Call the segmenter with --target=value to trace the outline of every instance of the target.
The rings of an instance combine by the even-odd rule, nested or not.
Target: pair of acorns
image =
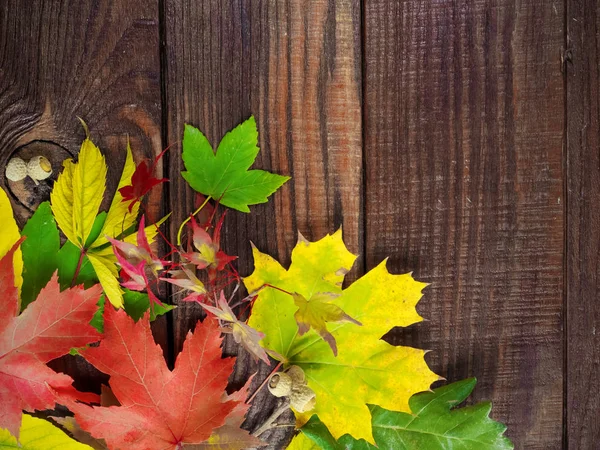
[[[52,174],[52,167],[50,162],[45,156],[38,155],[30,159],[27,163],[22,159],[18,157],[13,157],[7,164],[5,173],[8,180],[15,182],[21,181],[28,176],[38,185],[40,181],[49,178]]]
[[[314,409],[316,402],[316,394],[307,384],[306,378],[303,370],[299,366],[293,365],[284,372],[279,372],[272,375],[268,383],[269,390],[275,397],[289,397],[290,402],[290,406],[300,413],[306,412]]]

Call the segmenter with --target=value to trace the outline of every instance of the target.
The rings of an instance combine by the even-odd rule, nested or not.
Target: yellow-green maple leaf
[[[14,218],[11,203],[5,191],[0,187],[0,224],[2,224],[2,230],[0,234],[0,258],[6,254],[21,237],[19,229]],[[23,281],[22,275],[23,267],[23,261],[20,247],[14,254],[13,262],[15,277],[15,285],[20,291]]]
[[[295,436],[288,446],[286,450],[322,450],[322,447],[303,433],[301,433]]]
[[[0,429],[0,449],[42,450],[54,450],[58,449],[65,450],[93,450],[90,446],[77,442],[57,427],[45,420],[33,417],[27,414],[23,414],[19,436],[19,441],[5,429]]]
[[[327,343],[312,329],[300,337],[294,315],[298,308],[289,294],[268,287],[261,289],[248,324],[266,335],[261,344],[281,355],[284,366],[298,365],[305,371],[309,387],[317,394],[316,408],[308,413],[296,413],[297,425],[302,426],[313,414],[317,414],[336,439],[347,433],[358,439],[362,438],[373,443],[370,411],[366,404],[375,404],[394,411],[410,412],[408,401],[413,394],[429,389],[431,383],[439,379],[427,366],[424,359],[425,351],[407,347],[395,347],[380,339],[386,333],[395,326],[406,326],[422,320],[415,308],[426,284],[415,281],[410,274],[393,275],[388,272],[385,261],[344,290],[340,289],[343,278],[356,259],[345,247],[340,231],[312,243],[301,239],[292,252],[292,264],[287,271],[276,260],[254,248],[255,271],[244,282],[250,293],[268,284],[290,292],[296,292],[307,298],[318,292],[329,292],[341,295],[331,302],[362,323],[362,327],[350,322],[327,323],[327,330],[335,337],[338,347],[338,357],[333,355]]]

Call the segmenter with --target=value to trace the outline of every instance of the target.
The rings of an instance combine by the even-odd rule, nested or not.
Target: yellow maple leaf
[[[33,417],[27,414],[23,414],[19,436],[19,441],[5,429],[0,429],[0,449],[4,449],[41,450],[53,450],[57,449],[66,450],[93,450],[90,446],[77,442],[51,423],[45,420]]]
[[[21,237],[19,229],[14,218],[11,203],[5,191],[0,187],[0,224],[2,224],[2,231],[0,234],[0,258],[6,254]],[[15,275],[15,285],[19,290],[19,294],[21,289],[23,281],[22,275],[23,267],[23,263],[21,249],[19,248],[15,253],[13,259],[13,263]]]
[[[408,347],[395,347],[382,340],[382,336],[395,326],[406,326],[422,320],[415,308],[426,284],[415,281],[410,274],[393,275],[388,272],[384,261],[343,291],[341,287],[342,280],[356,258],[345,248],[340,230],[316,242],[299,241],[292,253],[292,264],[287,271],[277,261],[254,248],[255,271],[243,281],[250,292],[261,289],[248,324],[266,335],[260,344],[280,355],[285,368],[295,364],[304,370],[309,386],[316,394],[316,408],[306,413],[295,412],[298,426],[302,426],[313,414],[317,414],[336,439],[347,433],[358,439],[374,443],[371,426],[371,416],[367,404],[379,405],[389,410],[410,412],[408,400],[415,393],[429,389],[431,383],[439,379],[428,367],[424,359],[425,351]],[[339,295],[330,302],[363,325],[350,322],[326,323],[326,329],[337,341],[338,355],[334,357],[328,344],[312,329],[300,337],[294,316],[298,309],[291,295],[264,285],[269,285],[310,298],[317,293],[329,293]]]

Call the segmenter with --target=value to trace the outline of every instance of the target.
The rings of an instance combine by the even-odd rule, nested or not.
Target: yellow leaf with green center
[[[296,364],[304,370],[309,386],[317,395],[316,408],[306,413],[295,412],[298,426],[304,425],[313,414],[317,414],[336,439],[347,433],[358,439],[362,438],[373,444],[370,411],[366,404],[374,404],[395,411],[410,412],[408,401],[413,394],[429,389],[431,383],[439,379],[427,366],[424,359],[425,351],[408,347],[395,347],[380,339],[386,333],[395,326],[406,326],[422,320],[415,308],[426,284],[415,281],[410,274],[400,275],[389,274],[384,261],[345,290],[340,289],[343,278],[356,259],[344,246],[341,230],[314,243],[301,239],[292,252],[292,263],[289,270],[284,269],[277,261],[254,248],[255,271],[243,281],[250,293],[261,289],[248,324],[266,335],[260,344],[280,354],[285,367]],[[328,344],[312,329],[300,337],[294,316],[298,308],[290,294],[264,286],[268,285],[309,298],[318,293],[340,294],[330,302],[363,325],[359,326],[351,322],[326,323],[326,328],[337,341],[338,355],[334,356]]]
[[[60,429],[48,421],[33,417],[27,414],[23,414],[19,437],[19,441],[5,429],[0,429],[0,449],[42,450],[92,450],[92,447],[78,442],[70,437]]]
[[[60,228],[70,241],[79,247],[83,248],[91,231],[104,195],[106,181],[107,167],[103,156],[88,136],[82,143],[77,162],[68,161],[63,164],[64,168],[57,180],[51,194],[52,211]]]
[[[76,236],[73,221],[73,178],[76,165],[72,159],[63,161],[63,169],[55,182],[50,196],[51,200],[51,206],[52,212],[59,227],[70,242],[77,246],[78,240]]]
[[[106,180],[107,168],[104,157],[90,139],[86,138],[83,143],[78,158],[78,162],[73,173],[73,222],[75,235],[80,248],[84,246],[91,231],[104,195],[106,184]]]
[[[98,255],[88,254],[88,258],[105,293],[112,305],[118,308],[123,308],[123,291],[117,278],[118,276],[118,271],[113,261],[109,258],[103,257]]]
[[[0,258],[4,256],[13,246],[19,240],[21,236],[19,229],[14,218],[11,203],[5,191],[0,187],[0,224],[2,224],[2,231],[0,234]],[[20,248],[14,253],[13,262],[15,277],[15,285],[20,291],[23,283],[22,273],[23,269],[23,262],[21,249]]]

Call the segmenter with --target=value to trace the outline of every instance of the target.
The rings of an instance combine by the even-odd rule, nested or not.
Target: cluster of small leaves
[[[225,213],[213,224],[218,209],[204,202],[208,216],[201,225],[190,215],[187,246],[176,247],[164,238],[171,251],[167,257],[158,257],[151,245],[165,219],[147,226],[141,211],[141,200],[153,187],[169,180],[153,177],[162,153],[149,168],[145,161],[136,166],[129,146],[116,192],[107,211],[100,210],[106,189],[107,167],[104,156],[88,136],[82,144],[77,161],[66,160],[48,201],[41,204],[20,233],[14,220],[8,196],[0,189],[0,213],[6,226],[0,237],[0,288],[4,293],[0,307],[0,402],[3,406],[0,422],[2,444],[26,447],[37,438],[62,448],[91,448],[75,441],[48,422],[25,415],[21,411],[49,410],[60,404],[68,407],[75,416],[71,419],[55,418],[64,428],[94,448],[192,448],[233,449],[262,446],[262,441],[240,428],[249,406],[246,402],[248,386],[228,396],[225,391],[235,360],[221,357],[221,332],[231,332],[236,340],[268,364],[269,360],[257,341],[263,337],[237,318],[221,291],[228,285],[241,280],[231,262],[237,257],[224,254],[219,243]],[[189,333],[173,371],[169,370],[150,332],[150,320],[174,307],[161,302],[155,290],[160,279],[189,291],[186,300],[199,302],[218,318],[198,323],[193,333]],[[46,365],[47,361],[74,352],[111,377],[109,383],[115,400],[109,407],[96,395],[76,391],[69,376],[55,372]],[[249,143],[240,133],[249,133],[245,126],[227,135],[231,146]],[[251,189],[237,197],[250,196],[246,204],[256,204]],[[199,269],[207,272],[207,281],[203,283],[195,274]],[[238,154],[237,150],[224,144],[222,154]]]
[[[250,295],[240,294],[242,280],[232,263],[236,258],[222,250],[219,243],[226,214],[217,212],[221,205],[247,213],[251,205],[262,203],[290,177],[250,169],[259,151],[256,123],[252,117],[224,136],[215,152],[202,132],[186,124],[183,142],[184,177],[198,193],[196,210],[180,225],[176,243],[167,240],[158,228],[168,217],[148,226],[140,201],[156,186],[169,180],[154,176],[164,151],[149,165],[145,162],[135,165],[129,145],[119,185],[107,211],[100,211],[105,193],[108,169],[102,154],[87,135],[76,161],[66,160],[48,202],[42,203],[20,233],[17,227],[6,194],[0,189],[0,220],[8,224],[0,236],[0,288],[6,294],[0,302],[0,403],[6,406],[0,416],[0,444],[28,446],[37,439],[68,449],[241,449],[265,444],[258,438],[290,404],[300,431],[289,448],[359,449],[382,448],[459,448],[504,449],[513,447],[503,435],[504,426],[489,419],[490,404],[451,410],[467,397],[476,383],[471,379],[422,394],[439,378],[427,367],[423,350],[390,345],[380,338],[395,326],[406,326],[422,320],[415,308],[425,286],[408,275],[390,275],[384,262],[343,290],[343,280],[356,258],[345,246],[340,231],[311,243],[301,236],[292,253],[292,264],[287,270],[274,259],[253,247],[254,272],[242,281]],[[290,397],[254,435],[240,428],[253,397],[247,402],[249,384],[228,396],[225,391],[235,360],[221,357],[222,333],[227,333],[254,358],[269,365],[270,357],[279,361],[268,387],[274,395]],[[161,280],[185,292],[184,301],[199,303],[211,316],[189,333],[173,370],[169,370],[150,330],[150,320],[174,308],[159,298],[157,286]],[[45,363],[68,353],[76,353],[111,378],[100,396],[76,391],[69,376],[52,371]],[[53,408],[57,403],[68,407],[75,417],[53,418],[79,442],[72,439],[50,423],[21,413]],[[159,256],[151,243],[160,235],[170,252]],[[250,313],[248,320],[240,320],[236,310]]]

